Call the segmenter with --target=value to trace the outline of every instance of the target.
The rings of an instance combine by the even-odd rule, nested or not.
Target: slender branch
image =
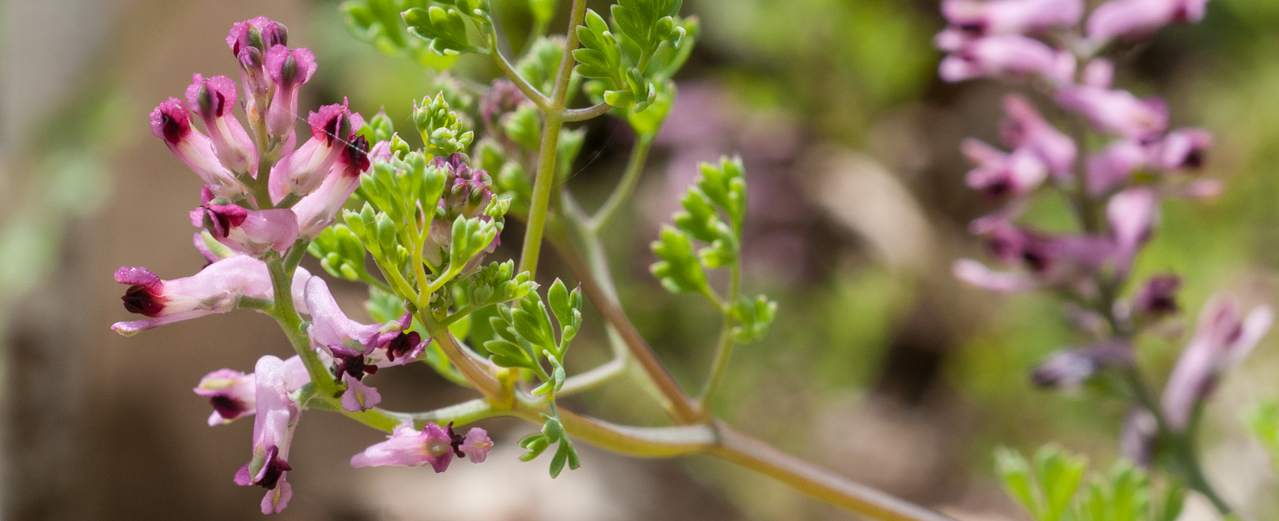
[[[625,171],[618,185],[597,212],[587,222],[587,227],[592,234],[598,234],[630,197],[642,174],[655,137],[651,132],[640,135],[632,151]]]
[[[882,492],[856,483],[780,451],[769,445],[734,430],[721,422],[716,422],[720,442],[709,450],[711,454],[779,480],[814,498],[845,508],[869,518],[884,521],[954,521],[949,517],[915,505]]]
[[[624,373],[627,367],[627,359],[615,357],[609,361],[591,370],[574,375],[566,379],[561,389],[555,394],[559,396],[567,396],[591,389],[608,382]]]
[[[530,84],[526,78],[519,74],[501,51],[496,46],[495,38],[490,40],[489,54],[498,68],[512,83],[541,109],[546,111],[550,106],[550,100],[535,87]]]
[[[441,326],[434,318],[428,309],[418,309],[416,314],[431,336],[437,343],[450,361],[474,387],[490,399],[499,399],[507,393],[501,382],[490,372],[478,364],[459,344],[447,327]]]
[[[535,276],[556,168],[559,137],[564,109],[568,94],[574,61],[572,51],[578,47],[577,28],[582,22],[586,8],[586,0],[573,0],[567,31],[567,39],[551,97],[550,105],[546,108],[541,146],[539,150],[538,168],[535,180],[520,265],[520,271],[527,271]]]
[[[587,108],[571,109],[567,109],[564,113],[564,121],[569,122],[574,122],[588,120],[606,114],[613,107],[606,102],[602,102],[598,104]]]
[[[583,289],[608,324],[615,329],[627,347],[630,355],[645,372],[664,398],[663,406],[669,411],[676,422],[683,424],[695,423],[702,417],[688,396],[670,374],[626,316],[617,299],[606,265],[600,261],[593,267],[587,267],[567,234],[552,233],[552,243],[575,276],[582,284]],[[597,249],[598,238],[582,229],[580,212],[570,194],[564,193],[565,220],[578,228],[580,239]]]
[[[286,256],[283,260],[283,266],[286,273],[293,273],[305,255],[310,242],[309,240],[300,237],[288,251]]]
[[[268,315],[277,321],[296,352],[304,363],[312,382],[316,383],[320,393],[331,397],[338,388],[329,371],[310,347],[309,337],[301,328],[302,321],[292,300],[292,274],[286,271],[278,255],[270,252],[266,259],[273,287],[273,305]]]
[[[730,274],[729,309],[725,310],[719,340],[709,373],[706,379],[698,402],[703,414],[709,417],[715,393],[721,385],[729,363],[735,344],[735,340],[732,331],[735,323],[732,317],[731,303],[737,301],[740,295],[741,277],[740,260],[731,265]]]

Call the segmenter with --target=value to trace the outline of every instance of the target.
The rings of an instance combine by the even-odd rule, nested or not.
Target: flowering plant
[[[1207,0],[1112,0],[1086,13],[1083,0],[945,0],[941,7],[950,25],[936,37],[936,46],[949,53],[940,66],[941,77],[950,82],[989,77],[1024,85],[1055,106],[1051,123],[1027,97],[1014,94],[1005,98],[1002,137],[1010,153],[972,139],[963,143],[963,151],[976,167],[967,174],[967,184],[1001,208],[972,222],[970,231],[985,238],[989,254],[1012,270],[997,272],[974,260],[960,260],[952,266],[956,278],[999,294],[1035,290],[1051,292],[1068,302],[1071,321],[1087,340],[1081,346],[1056,352],[1033,371],[1033,382],[1048,388],[1076,388],[1092,380],[1118,380],[1117,393],[1131,404],[1120,441],[1125,455],[1139,466],[1167,469],[1175,482],[1203,495],[1225,516],[1234,512],[1203,475],[1195,445],[1200,413],[1223,373],[1239,363],[1268,331],[1274,319],[1271,308],[1263,305],[1247,310],[1231,295],[1216,295],[1203,306],[1197,326],[1160,395],[1150,389],[1134,354],[1139,335],[1160,332],[1161,325],[1182,310],[1176,296],[1182,282],[1176,274],[1165,273],[1134,280],[1133,265],[1156,229],[1162,201],[1171,198],[1202,200],[1218,195],[1220,182],[1197,175],[1212,140],[1210,133],[1196,128],[1170,129],[1168,107],[1159,97],[1142,98],[1113,86],[1116,66],[1108,56],[1118,54],[1166,25],[1198,22],[1204,17]],[[1013,452],[1000,455],[1000,469],[1011,492],[1039,519],[1055,519],[1067,512],[1085,465],[1049,447],[1036,458],[1035,470]],[[1053,197],[1067,200],[1078,225],[1073,231],[1047,232],[1017,221],[1033,204]],[[1151,504],[1148,497],[1131,513],[1141,519],[1174,519],[1180,510],[1180,494],[1172,487],[1173,506]],[[1148,479],[1123,468],[1111,476],[1115,487],[1144,492]],[[1103,519],[1087,505],[1103,500],[1084,498],[1079,517]],[[1036,474],[1043,491],[1031,491],[1032,474]]]
[[[699,392],[691,394],[677,384],[623,310],[601,241],[613,217],[629,200],[677,92],[673,78],[687,60],[700,33],[697,18],[680,16],[681,0],[618,0],[606,17],[573,0],[563,36],[544,35],[559,7],[554,0],[527,0],[533,23],[521,54],[512,57],[488,0],[352,0],[341,5],[352,33],[386,52],[444,69],[466,53],[491,62],[503,77],[484,86],[440,74],[430,94],[413,103],[412,122],[422,146],[410,145],[384,113],[364,118],[344,102],[310,110],[303,142],[298,144],[299,94],[317,70],[315,54],[290,46],[285,25],[263,17],[236,23],[225,41],[241,68],[241,81],[195,74],[183,98],[166,99],[151,114],[152,130],[203,182],[199,205],[190,212],[195,247],[210,263],[194,275],[165,281],[145,268],[123,267],[116,272],[126,310],[146,317],[112,326],[125,335],[201,316],[244,309],[265,313],[278,323],[296,356],[261,356],[251,374],[227,368],[208,373],[193,390],[212,404],[211,427],[253,416],[252,454],[233,480],[266,489],[261,512],[279,513],[292,498],[290,446],[304,410],[338,413],[389,435],[350,459],[352,466],[427,466],[444,473],[456,457],[482,464],[494,444],[482,427],[462,428],[495,417],[517,417],[541,428],[518,442],[528,462],[548,452],[551,477],[583,464],[574,443],[583,442],[639,458],[710,454],[781,480],[811,495],[874,519],[944,520],[949,518],[831,474],[736,431],[711,410],[735,347],[766,338],[778,304],[743,291],[741,246],[748,196],[743,163],[735,157],[704,165],[653,245],[653,274],[670,292],[700,295],[723,317],[712,362]],[[1212,299],[1161,397],[1150,392],[1133,358],[1133,339],[1179,311],[1176,275],[1162,274],[1134,285],[1133,266],[1155,228],[1162,199],[1212,197],[1220,186],[1196,174],[1212,137],[1200,129],[1170,129],[1164,102],[1113,88],[1114,66],[1104,55],[1166,25],[1200,20],[1207,0],[1111,0],[1085,15],[1084,0],[944,0],[941,8],[950,25],[935,41],[948,54],[939,70],[946,81],[997,78],[1028,85],[1059,109],[1045,118],[1028,96],[1008,96],[1003,137],[1011,152],[970,139],[962,149],[975,164],[967,183],[1002,207],[971,225],[1010,271],[995,271],[974,260],[959,260],[953,271],[963,281],[997,292],[1043,290],[1065,298],[1088,340],[1081,348],[1060,351],[1034,371],[1036,384],[1070,388],[1103,376],[1119,379],[1132,406],[1122,443],[1138,466],[1160,465],[1226,513],[1232,512],[1201,473],[1193,441],[1200,409],[1222,373],[1246,355],[1270,327],[1272,312],[1262,305],[1246,313],[1230,296]],[[623,120],[637,137],[618,186],[596,211],[586,210],[564,183],[586,133],[572,124],[607,115]],[[1086,466],[1077,458],[1050,447],[1030,464],[1011,451],[999,454],[1000,468],[1010,489],[1038,519],[1054,519],[1083,508],[1072,502]],[[376,373],[420,361],[476,398],[434,411],[400,412],[383,409]],[[636,378],[673,426],[617,425],[560,407],[559,400],[620,378]],[[589,371],[569,375],[564,364],[589,302],[602,318],[614,358]],[[1147,471],[1120,464],[1077,503],[1102,506],[1154,494]],[[1077,230],[1047,233],[1021,223],[1022,215],[1040,198],[1065,196],[1079,221]],[[367,285],[369,325],[347,317],[323,277],[299,266],[309,253],[330,277]],[[578,283],[539,284],[538,267],[544,243],[553,247]],[[508,216],[525,225],[518,261],[497,258]],[[1179,509],[1180,487],[1168,486],[1168,500],[1148,509],[1152,519],[1172,519]],[[468,333],[479,319],[490,323],[494,337],[480,343]]]

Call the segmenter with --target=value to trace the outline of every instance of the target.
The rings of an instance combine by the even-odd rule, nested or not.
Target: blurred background
[[[685,387],[695,388],[709,361],[719,319],[698,297],[669,295],[648,275],[649,245],[701,161],[740,151],[747,167],[751,198],[745,244],[747,293],[767,293],[781,303],[771,336],[738,350],[717,410],[740,429],[857,480],[967,520],[1024,519],[993,478],[993,448],[1003,445],[1028,451],[1054,439],[1104,468],[1115,458],[1124,405],[1083,391],[1065,395],[1036,391],[1027,371],[1054,350],[1076,342],[1056,301],[1038,296],[997,297],[960,286],[948,274],[954,258],[982,254],[964,227],[991,208],[964,187],[959,141],[968,135],[995,142],[1004,87],[987,81],[952,85],[937,80],[931,38],[942,26],[936,0],[685,0],[684,13],[700,16],[704,35],[680,77],[678,100],[632,205],[614,225],[609,246],[629,314]],[[335,0],[0,0],[0,340],[3,346],[3,501],[6,520],[256,519],[262,489],[233,486],[231,478],[249,454],[252,421],[207,428],[208,404],[189,391],[207,371],[225,367],[248,371],[264,352],[287,357],[291,349],[269,318],[253,313],[226,314],[120,338],[108,326],[127,317],[111,274],[120,265],[144,265],[166,279],[186,276],[205,264],[193,247],[186,212],[198,204],[199,181],[149,133],[147,113],[167,96],[181,96],[193,72],[240,77],[223,40],[231,23],[264,14],[288,25],[291,45],[314,49],[320,68],[301,96],[300,110],[342,100],[367,116],[383,107],[403,131],[413,101],[429,93],[429,70],[383,54],[348,35]],[[520,422],[486,421],[499,446],[483,466],[457,465],[446,474],[403,468],[351,469],[349,457],[382,436],[334,415],[312,411],[302,420],[291,459],[295,496],[281,520],[407,520],[852,519],[779,483],[707,457],[642,462],[584,448],[582,468],[551,481],[543,463],[520,464],[514,442],[533,428]],[[1211,204],[1172,201],[1139,272],[1179,271],[1187,282],[1182,301],[1191,322],[1206,297],[1222,287],[1255,302],[1274,302],[1279,244],[1279,3],[1263,0],[1212,0],[1202,25],[1170,28],[1122,58],[1119,84],[1141,94],[1164,93],[1176,124],[1205,126],[1217,136],[1206,174],[1227,179],[1226,195]],[[1279,343],[1273,336],[1218,390],[1203,441],[1208,471],[1229,499],[1260,518],[1279,517],[1278,482],[1239,425],[1241,414],[1259,399],[1279,396]],[[632,138],[625,126],[607,118],[593,123],[569,184],[590,207],[602,200],[620,175]],[[468,398],[424,366],[380,373],[377,384],[392,409],[428,409]],[[662,421],[631,384],[622,381],[570,400],[571,406],[614,421],[640,424]],[[1141,362],[1158,385],[1185,341],[1175,334],[1140,344]],[[579,341],[569,368],[588,368],[609,356],[596,316]],[[354,317],[363,317],[361,287],[335,283],[339,300]],[[522,26],[529,18],[515,0],[492,0],[507,26]],[[485,81],[497,72],[480,59],[463,58],[456,73]],[[1047,204],[1031,217],[1049,226],[1066,221],[1064,209]],[[513,224],[503,239],[506,255],[517,252],[521,228]],[[543,276],[568,275],[552,255]],[[1206,508],[1192,503],[1184,519],[1204,518]]]

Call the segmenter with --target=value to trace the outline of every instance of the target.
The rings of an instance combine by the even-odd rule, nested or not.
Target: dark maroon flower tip
[[[366,138],[362,135],[357,135],[345,144],[342,155],[339,160],[342,165],[341,171],[345,176],[354,177],[358,176],[369,168],[371,164],[369,156],[369,144]]]
[[[151,292],[146,286],[134,285],[127,289],[125,295],[121,296],[125,309],[132,313],[145,315],[151,317],[157,316],[163,312],[164,306],[164,298]]]
[[[262,477],[258,480],[256,484],[266,489],[271,490],[275,489],[284,472],[292,470],[291,466],[283,459],[278,457],[279,451],[278,446],[272,445],[267,450],[265,467],[262,472]]]
[[[459,458],[463,458],[467,456],[465,454],[461,449],[462,444],[465,442],[465,437],[456,433],[453,428],[453,422],[449,422],[446,427],[447,434],[450,440],[450,445],[455,456]]]
[[[191,132],[190,123],[190,116],[181,100],[171,97],[154,109],[150,116],[151,125],[154,135],[163,139],[170,144],[176,144],[180,142]]]
[[[312,132],[313,137],[324,140],[330,144],[337,140],[346,140],[353,130],[352,115],[348,108],[347,102],[345,98],[343,103],[322,106],[316,111],[310,113],[307,120]]]
[[[401,358],[411,353],[421,342],[421,336],[416,332],[412,332],[404,333],[402,332],[389,342],[386,347],[386,355],[389,361],[394,362],[398,356]]]
[[[235,82],[226,76],[216,76],[206,80],[198,73],[193,75],[193,81],[186,91],[187,103],[191,110],[200,113],[206,120],[227,115],[235,105],[237,98],[237,92]]]
[[[248,210],[236,205],[205,204],[192,211],[191,216],[193,226],[209,228],[216,237],[227,238],[233,228],[241,226],[248,217]]]
[[[239,56],[242,50],[249,48],[255,48],[263,51],[277,45],[287,45],[287,28],[282,24],[266,17],[257,17],[252,19],[233,24],[226,39],[227,44],[234,55]]]
[[[335,375],[339,378],[344,374],[349,375],[356,380],[361,380],[368,374],[376,374],[378,369],[376,365],[368,364],[367,363],[363,352],[343,347],[329,347],[337,361],[337,365],[335,371]]]
[[[1151,278],[1143,288],[1134,301],[1134,308],[1138,313],[1154,317],[1161,317],[1177,313],[1180,309],[1176,299],[1176,294],[1181,285],[1180,277],[1174,275],[1159,275]]]
[[[241,401],[225,394],[218,394],[210,397],[210,403],[217,413],[223,418],[227,420],[236,419],[248,411],[248,407]]]

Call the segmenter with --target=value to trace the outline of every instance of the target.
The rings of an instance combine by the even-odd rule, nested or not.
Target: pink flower
[[[201,117],[210,138],[216,154],[223,166],[233,172],[256,177],[258,158],[255,145],[241,124],[232,113],[237,98],[236,87],[232,80],[224,76],[217,76],[206,80],[199,74],[194,74],[192,84],[187,88],[186,98],[189,109]]]
[[[956,279],[973,286],[997,293],[1014,293],[1027,291],[1038,287],[1038,282],[1033,278],[1025,274],[1012,272],[1002,272],[991,270],[979,262],[971,259],[961,259],[956,261],[952,267],[952,272]]]
[[[1108,341],[1084,348],[1058,351],[1036,367],[1031,376],[1033,382],[1040,387],[1065,388],[1076,388],[1091,379],[1100,371],[1109,367],[1124,366],[1132,363],[1132,349],[1129,344],[1116,341]]]
[[[313,53],[305,48],[291,49],[281,45],[276,45],[265,51],[265,70],[274,88],[274,94],[266,114],[267,133],[278,138],[292,134],[297,113],[298,88],[311,78],[317,68]]]
[[[273,202],[278,203],[287,195],[305,196],[316,190],[325,179],[331,168],[355,137],[354,133],[363,125],[360,115],[349,112],[345,98],[342,105],[334,104],[321,107],[318,112],[311,112],[307,120],[313,136],[295,150],[285,156],[272,168],[269,186]]]
[[[111,329],[125,335],[132,335],[140,331],[212,314],[228,312],[235,308],[241,298],[269,299],[273,297],[270,277],[265,263],[251,257],[239,255],[211,264],[193,276],[164,281],[146,268],[122,266],[115,274],[116,282],[130,286],[122,298],[126,310],[149,317],[143,320],[115,323]],[[305,270],[299,267],[295,274],[293,292],[295,301],[300,297],[300,284],[312,276]]]
[[[964,34],[978,37],[993,35],[1031,33],[1054,27],[1074,26],[1082,19],[1084,6],[1081,0],[942,0],[941,11],[951,25],[957,28]]]
[[[486,459],[488,453],[494,444],[489,438],[486,431],[480,428],[472,428],[465,437],[459,449],[474,463],[483,463]]]
[[[1111,197],[1107,205],[1107,215],[1116,245],[1116,255],[1117,269],[1122,273],[1126,273],[1130,266],[1133,258],[1142,244],[1150,237],[1158,212],[1158,199],[1154,191],[1148,188],[1130,188]]]
[[[228,169],[221,163],[209,138],[191,127],[189,113],[181,101],[171,97],[154,109],[150,116],[151,124],[154,135],[164,140],[172,152],[189,168],[196,173],[209,188],[220,197],[232,200],[245,195],[245,189]]]
[[[252,373],[248,374],[228,369],[222,369],[207,374],[193,390],[196,394],[208,398],[214,409],[207,422],[211,426],[228,423],[241,417],[254,415],[256,411],[256,376]],[[286,389],[290,393],[297,390],[310,381],[306,368],[299,356],[294,356],[283,361],[290,375]]]
[[[1064,83],[1070,80],[1075,70],[1075,59],[1069,53],[1058,51],[1037,40],[1019,35],[996,35],[965,42],[943,60],[940,66],[940,75],[945,81],[954,82],[983,77],[1011,77],[1015,78],[1040,76],[1056,83]]]
[[[1147,166],[1149,161],[1149,154],[1145,147],[1134,141],[1125,139],[1114,142],[1101,151],[1090,156],[1087,163],[1087,185],[1090,195],[1099,196],[1106,193],[1130,179],[1134,172]]]
[[[1082,114],[1089,119],[1092,124],[1101,130],[1137,140],[1146,140],[1165,131],[1168,124],[1168,113],[1166,104],[1159,98],[1138,99],[1132,94],[1126,91],[1087,86],[1075,86],[1061,90],[1057,101],[1062,107]]]
[[[235,475],[235,483],[242,486],[258,485],[268,490],[261,504],[263,514],[278,513],[285,508],[292,494],[291,488],[286,479],[286,473],[292,469],[287,460],[293,436],[301,411],[299,405],[289,398],[289,388],[298,389],[306,382],[296,382],[284,361],[270,355],[260,358],[255,368],[256,382],[256,414],[253,436],[253,457]]]
[[[1162,397],[1163,414],[1171,427],[1177,430],[1184,430],[1189,426],[1193,412],[1199,404],[1211,394],[1220,375],[1244,359],[1268,331],[1274,318],[1271,308],[1265,305],[1255,308],[1242,318],[1239,304],[1231,298],[1218,295],[1208,301],[1201,312],[1197,329],[1171,373]]]
[[[1001,127],[1002,138],[1008,145],[1018,149],[1025,149],[1035,154],[1047,165],[1054,176],[1061,177],[1069,176],[1077,154],[1077,148],[1074,140],[1062,133],[1044,119],[1029,101],[1018,95],[1010,95],[1004,99],[1004,106],[1007,117]]]
[[[300,236],[311,240],[319,235],[334,222],[341,208],[360,185],[360,177],[371,169],[369,146],[365,136],[356,136],[341,146],[340,152],[320,186],[297,202],[293,207]],[[389,152],[389,142],[381,142],[373,149],[372,154]]]
[[[963,144],[963,151],[970,160],[976,164],[976,168],[969,172],[966,179],[968,186],[991,197],[1022,196],[1034,191],[1047,177],[1048,171],[1046,166],[1039,156],[1026,148],[1021,148],[1008,155],[975,139],[967,139]]]
[[[417,467],[430,464],[437,473],[445,472],[454,457],[469,457],[474,464],[484,462],[492,443],[483,429],[474,428],[464,437],[454,434],[451,423],[447,431],[434,423],[427,423],[420,432],[409,425],[402,425],[396,428],[388,440],[369,447],[363,452],[352,457],[351,465],[355,467],[382,466],[404,466]]]
[[[241,68],[243,85],[245,90],[245,111],[252,126],[263,118],[268,101],[267,97],[271,84],[265,68],[265,57],[268,50],[278,45],[287,45],[287,30],[284,25],[264,17],[259,17],[234,24],[226,40]]]
[[[212,193],[206,190],[203,194],[204,204],[191,211],[189,215],[193,226],[207,229],[216,240],[236,251],[258,257],[272,250],[282,253],[294,244],[298,236],[298,220],[292,209],[248,210],[237,205],[224,205],[212,203]]]
[[[1097,8],[1087,20],[1087,32],[1089,39],[1101,44],[1118,37],[1129,36],[1142,36],[1153,32],[1163,26],[1173,23],[1196,23],[1204,17],[1207,0],[1112,0]]]
[[[1203,166],[1206,149],[1212,145],[1212,135],[1204,129],[1177,129],[1166,135],[1161,141],[1151,146],[1151,161],[1156,167],[1167,171],[1196,170]]]
[[[419,356],[425,347],[417,333],[404,331],[411,323],[411,316],[407,313],[398,321],[380,325],[365,325],[350,319],[340,309],[322,278],[314,277],[307,282],[305,297],[312,324],[308,332],[312,348],[322,351],[336,362],[335,375],[348,385],[342,398],[343,408],[353,412],[374,407],[380,402],[380,393],[362,382],[365,376],[376,373],[380,367],[408,364]]]

